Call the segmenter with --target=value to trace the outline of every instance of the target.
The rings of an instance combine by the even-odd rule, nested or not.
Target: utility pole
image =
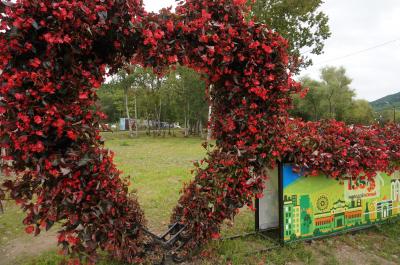
[[[396,123],[396,106],[391,103],[387,101],[386,104],[390,105],[393,109],[393,122]]]
[[[394,119],[394,123],[396,123],[396,109],[394,105],[393,107],[393,111]]]

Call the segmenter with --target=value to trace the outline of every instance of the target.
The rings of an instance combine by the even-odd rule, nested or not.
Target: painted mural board
[[[400,174],[397,172],[390,176],[384,173],[379,173],[374,180],[368,181],[362,177],[357,180],[347,180],[342,182],[323,176],[305,177],[293,172],[291,164],[282,164],[282,185],[283,189],[282,193],[283,199],[281,202],[282,217],[283,221],[281,230],[284,242],[289,242],[307,239],[329,235],[370,226],[374,224],[384,222],[392,218],[396,218],[400,216]]]
[[[265,187],[262,198],[258,199],[257,203],[256,226],[256,230],[262,231],[279,228],[279,184],[278,169],[268,171],[269,178],[265,181]]]

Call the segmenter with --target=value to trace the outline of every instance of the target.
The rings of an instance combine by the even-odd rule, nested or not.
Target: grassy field
[[[275,240],[257,236],[251,236],[232,240],[214,241],[203,248],[203,257],[186,263],[203,265],[220,264],[333,264],[400,264],[400,223],[385,225],[355,233],[308,243],[299,243],[277,248]],[[143,136],[138,139],[130,139],[124,134],[116,134],[107,133],[103,135],[106,140],[106,145],[116,153],[116,162],[126,177],[131,175],[132,185],[131,189],[137,191],[139,199],[148,221],[148,225],[151,230],[158,233],[165,230],[169,222],[169,216],[179,197],[179,192],[183,184],[191,179],[190,171],[193,160],[200,159],[204,156],[205,151],[201,146],[202,140],[197,138],[182,138],[178,137],[156,138]],[[12,264],[31,265],[50,265],[57,264],[63,259],[56,254],[54,233],[38,239],[33,239],[23,233],[23,227],[21,223],[24,215],[10,202],[6,204],[6,213],[0,216],[0,265]],[[254,214],[247,209],[243,209],[232,225],[225,225],[222,233],[224,237],[254,231]],[[26,253],[17,249],[26,247],[27,242],[33,251]],[[2,260],[2,255],[10,254],[10,250],[15,251],[14,256]],[[104,259],[100,264],[117,264]]]

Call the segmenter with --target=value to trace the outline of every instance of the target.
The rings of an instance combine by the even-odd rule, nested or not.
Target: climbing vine
[[[144,262],[156,249],[150,238],[142,231],[146,224],[136,196],[128,193],[128,182],[123,180],[113,162],[113,154],[104,148],[98,129],[104,115],[95,107],[96,91],[104,81],[104,77],[114,73],[128,63],[149,67],[162,76],[174,64],[184,65],[206,75],[208,85],[213,84],[211,95],[213,108],[212,127],[217,144],[196,167],[194,180],[186,186],[171,218],[171,222],[182,224],[187,242],[179,249],[184,255],[213,238],[218,238],[220,226],[224,219],[233,218],[240,208],[246,205],[251,206],[253,198],[262,192],[267,167],[273,168],[278,160],[289,160],[310,174],[321,171],[334,178],[356,177],[363,173],[372,178],[379,171],[391,172],[399,159],[399,132],[395,124],[386,128],[350,126],[335,121],[311,123],[290,119],[287,112],[292,103],[291,94],[306,92],[292,80],[288,64],[287,41],[264,25],[245,20],[246,0],[188,0],[178,5],[175,14],[165,9],[160,14],[146,13],[140,0],[2,0],[0,35],[0,146],[7,151],[3,156],[2,172],[13,177],[2,185],[27,214],[24,220],[27,232],[37,234],[52,227],[55,222],[63,222],[57,238],[65,254],[70,254],[90,263],[95,262],[99,250],[105,250],[117,259],[137,263]]]

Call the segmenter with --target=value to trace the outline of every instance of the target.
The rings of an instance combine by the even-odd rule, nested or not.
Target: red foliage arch
[[[113,163],[112,154],[103,147],[97,126],[104,115],[93,107],[96,99],[96,89],[102,84],[107,66],[112,73],[128,62],[150,67],[160,74],[171,65],[179,63],[209,75],[208,83],[215,85],[212,94],[214,111],[212,125],[217,144],[197,169],[194,181],[186,187],[171,219],[171,223],[180,222],[186,226],[185,233],[189,240],[183,249],[188,251],[218,235],[220,225],[224,219],[233,217],[242,205],[250,205],[253,197],[262,191],[266,165],[273,168],[277,159],[290,159],[299,166],[309,168],[310,172],[321,170],[333,177],[355,177],[364,172],[372,177],[378,170],[391,171],[396,167],[389,162],[399,159],[398,144],[399,136],[397,127],[390,128],[347,126],[333,121],[322,123],[307,123],[289,119],[287,111],[291,105],[291,94],[301,92],[300,86],[292,81],[288,65],[287,42],[278,34],[261,25],[244,19],[246,11],[244,0],[185,0],[173,15],[166,9],[159,14],[145,13],[140,0],[18,0],[14,3],[4,0],[1,6],[0,62],[0,129],[1,147],[7,149],[7,155],[2,158],[10,162],[2,165],[3,172],[15,174],[17,179],[5,182],[4,186],[27,213],[24,223],[28,232],[38,233],[43,229],[48,229],[57,221],[63,221],[63,227],[59,234],[59,242],[67,252],[89,257],[87,261],[94,261],[98,249],[107,250],[117,258],[130,262],[142,262],[150,244],[140,228],[146,224],[136,197],[128,195],[127,187]]]

